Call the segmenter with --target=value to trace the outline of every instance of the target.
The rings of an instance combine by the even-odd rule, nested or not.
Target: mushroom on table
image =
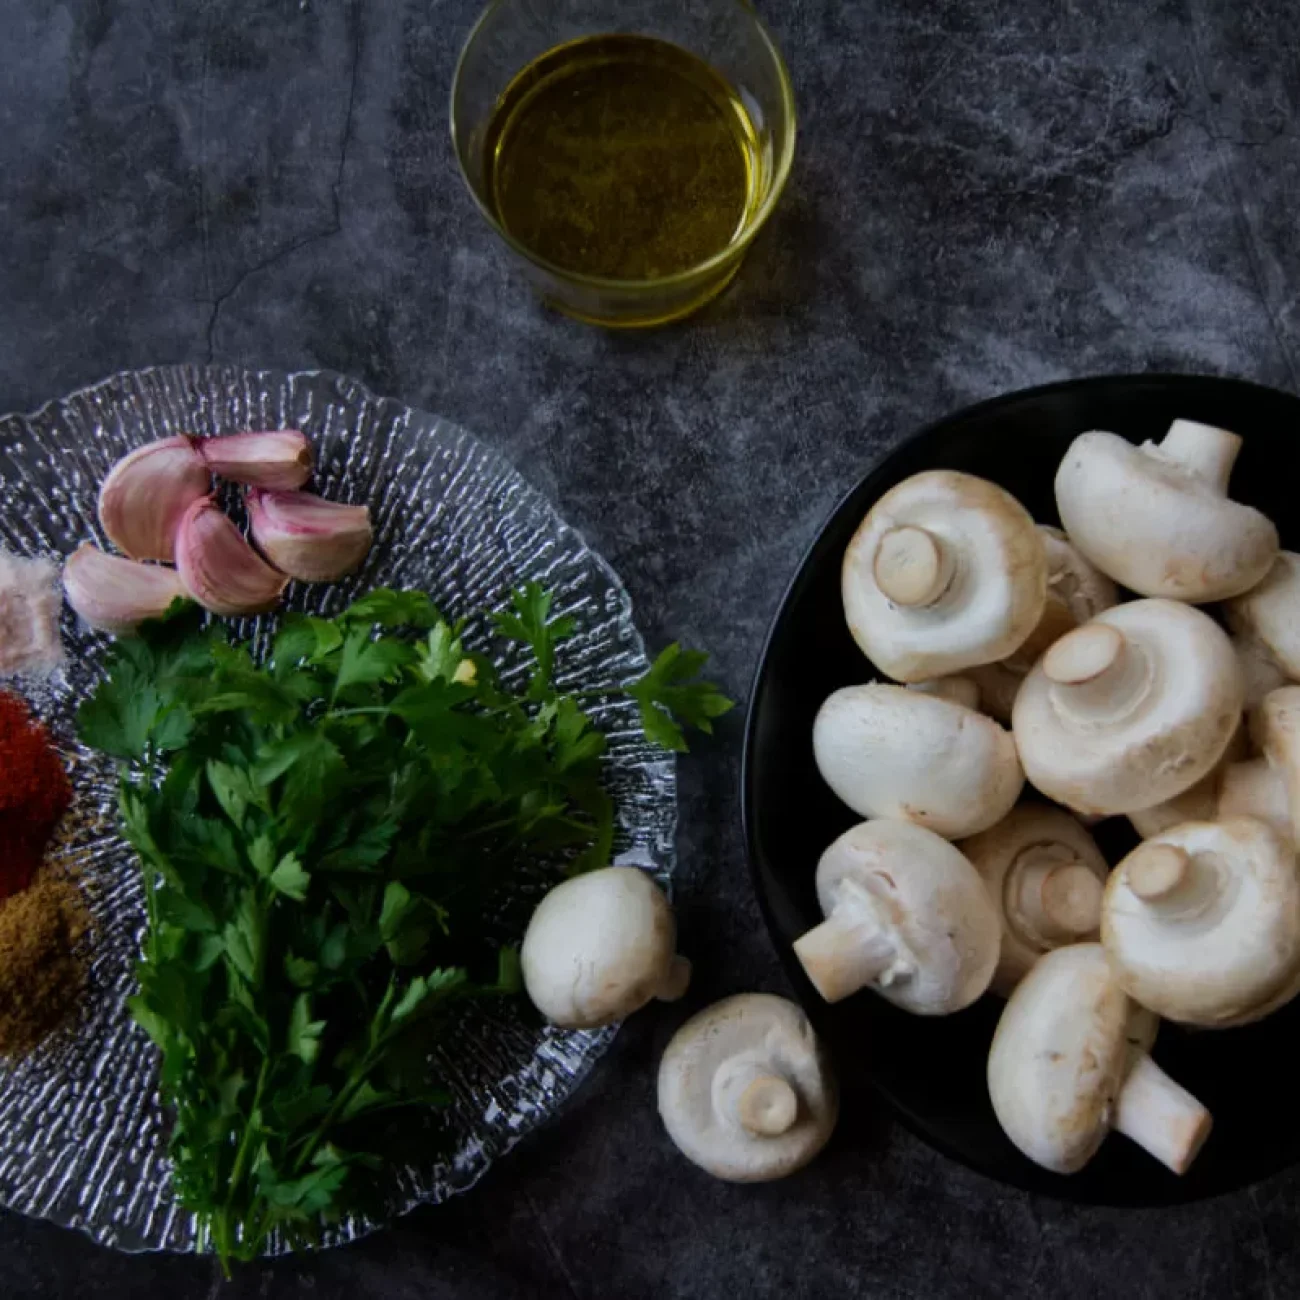
[[[1258,510],[1228,498],[1228,479],[1241,447],[1241,438],[1227,431],[1187,420],[1175,420],[1162,442],[1134,445],[1112,433],[1097,431],[1081,434],[1068,448],[1055,477],[1055,496],[1060,516],[1071,542],[1100,570],[1140,595],[1203,603],[1241,595],[1265,578],[1279,550],[1276,526]]]
[[[610,867],[573,877],[550,890],[533,913],[520,950],[521,971],[529,999],[548,1020],[563,1028],[593,1028],[622,1019],[656,998],[671,1001],[683,996],[690,979],[690,962],[676,954],[676,925],[667,898],[647,873],[631,867]]]
[[[1206,614],[1186,604],[1151,598],[1118,605],[1057,641],[1025,680],[1014,706],[1013,731],[1026,776],[1044,795],[1080,813],[1102,815],[1127,814],[1171,799],[1195,785],[1219,762],[1241,721],[1242,687],[1235,657],[1226,633]]]
[[[1089,833],[1069,812],[1044,805],[1028,803],[1018,807],[994,827],[957,845],[985,881],[1002,919],[1001,955],[991,984],[994,991],[1006,997],[1035,962],[1048,950],[1098,937],[1102,897],[1109,866]]]
[[[1209,1134],[1212,1119],[1205,1107],[1161,1070],[1148,1055],[1158,1024],[1156,1017],[1130,999],[1115,980],[1100,944],[1079,944],[1057,949],[1042,957],[1014,990],[999,1020],[988,1059],[987,1078],[992,1105],[1005,1134],[1030,1159],[1055,1173],[1070,1174],[1086,1166],[1112,1128],[1133,1140],[1177,1174],[1185,1173]]]
[[[856,643],[880,670],[901,683],[958,673],[969,666],[996,661],[1013,653],[1037,627],[1046,602],[1047,560],[1042,539],[1025,508],[996,484],[955,471],[930,471],[907,478],[879,499],[857,530],[844,556],[841,586],[846,619]]]
[[[1014,806],[1025,780],[1011,734],[994,721],[961,704],[937,695],[886,684],[872,684],[839,689],[824,702],[813,724],[814,757],[822,777],[841,800],[862,817],[892,817],[914,822],[948,838],[971,835],[996,823]]]
[[[1103,899],[1101,937],[1117,981],[1132,998],[1168,1020],[1208,1027],[1232,1027],[1262,1018],[1300,992],[1300,882],[1293,849],[1265,824],[1250,818],[1229,818],[1217,823],[1187,823],[1144,842],[1115,868]]]
[[[855,826],[838,838],[823,854],[816,872],[817,893],[825,920],[794,943],[794,952],[822,998],[833,1003],[867,987],[905,1010],[922,1015],[945,1015],[971,1004],[987,989],[998,961],[1002,926],[986,887],[970,862],[952,844],[927,829],[904,821],[880,819]]]
[[[712,1005],[686,1022],[671,1040],[662,1058],[658,1078],[658,1109],[671,1139],[690,1160],[718,1178],[736,1182],[771,1181],[785,1176],[804,1166],[823,1148],[836,1123],[838,1107],[835,1079],[805,1012],[785,999],[765,994],[741,994]]]

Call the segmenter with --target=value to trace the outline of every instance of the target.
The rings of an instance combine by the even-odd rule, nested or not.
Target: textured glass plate
[[[329,614],[378,584],[423,589],[451,616],[471,616],[469,643],[492,651],[481,611],[502,607],[513,587],[532,577],[557,591],[557,610],[575,615],[579,631],[559,654],[559,680],[572,689],[623,681],[643,671],[647,661],[626,593],[612,570],[506,462],[455,425],[370,394],[353,381],[325,373],[285,374],[177,367],[123,374],[27,415],[0,418],[0,542],[16,554],[59,557],[89,537],[103,542],[95,516],[96,488],[117,457],[148,440],[184,432],[214,436],[251,428],[297,427],[308,433],[315,451],[317,489],[332,499],[371,504],[376,543],[361,573],[334,585],[291,585],[285,607]],[[156,1052],[125,1011],[144,917],[137,862],[115,830],[113,765],[76,744],[72,722],[76,705],[99,676],[108,638],[85,632],[65,610],[66,668],[24,692],[50,727],[73,776],[77,796],[54,853],[81,872],[97,927],[89,958],[90,986],[78,1020],[21,1063],[0,1067],[0,1206],[83,1230],[101,1243],[126,1250],[194,1250],[195,1226],[172,1200],[166,1151],[167,1121],[155,1091]],[[452,1090],[450,1153],[394,1170],[381,1217],[344,1221],[325,1238],[326,1246],[353,1239],[423,1202],[438,1202],[473,1185],[490,1163],[566,1100],[611,1041],[614,1030],[567,1032],[537,1026],[509,1005],[471,1006],[450,1035],[455,1052],[433,1063]],[[608,780],[618,808],[620,860],[648,866],[666,881],[673,868],[674,762],[641,739],[633,705],[622,701],[593,711],[610,740]],[[277,620],[266,615],[236,629],[264,645]],[[522,894],[537,895],[547,882],[538,871],[519,879]]]

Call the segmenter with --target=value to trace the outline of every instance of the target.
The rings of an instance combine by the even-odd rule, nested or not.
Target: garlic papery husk
[[[65,561],[62,580],[68,602],[80,617],[94,629],[120,634],[128,632],[147,619],[161,617],[175,600],[187,598],[177,570],[108,554],[88,542],[78,547]]]
[[[329,581],[355,570],[369,551],[373,537],[368,507],[339,504],[302,491],[269,491],[253,488],[246,493],[252,538],[260,549],[280,570],[304,581]]]
[[[176,539],[177,568],[184,587],[205,609],[221,615],[236,616],[265,612],[275,607],[288,580],[287,576],[273,568],[260,557],[231,521],[210,498],[196,503],[182,517]]]
[[[129,557],[139,560],[152,559],[170,562],[174,557],[174,538],[180,518],[193,502],[210,494],[212,477],[192,438],[179,436],[147,443],[117,462],[103,481],[98,498],[98,517],[107,537]]]
[[[210,471],[218,476],[237,483],[271,489],[294,489],[302,486],[310,476],[312,468],[310,444],[304,434],[295,429],[266,432],[248,432],[199,440],[198,448]]]

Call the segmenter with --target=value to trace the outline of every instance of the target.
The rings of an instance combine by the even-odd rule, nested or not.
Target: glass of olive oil
[[[795,113],[788,74],[781,56],[747,0],[493,0],[474,28],[460,57],[452,90],[451,127],[458,160],[474,200],[552,305],[580,319],[611,327],[651,327],[686,316],[722,291],[735,275],[746,251],[780,196],[794,155]]]

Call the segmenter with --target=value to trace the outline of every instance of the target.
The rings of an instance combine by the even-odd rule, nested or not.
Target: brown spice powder
[[[0,903],[0,1056],[13,1057],[25,1055],[62,1022],[75,1005],[84,985],[85,972],[76,950],[89,928],[89,918],[79,891],[73,882],[47,872],[38,877],[28,888]]]

